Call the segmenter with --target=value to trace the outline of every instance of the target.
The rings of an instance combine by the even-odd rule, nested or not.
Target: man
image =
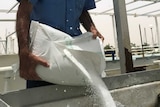
[[[18,0],[20,3],[17,14],[16,29],[17,33],[19,50],[20,68],[19,67],[21,77],[27,80],[27,88],[37,87],[47,85],[51,84],[40,80],[40,77],[36,74],[35,69],[38,64],[40,64],[46,67],[49,67],[49,64],[43,59],[32,54],[29,49],[29,29],[31,20],[39,21],[41,23],[46,24],[64,32],[67,33],[72,36],[77,36],[81,34],[80,27],[80,23],[83,23],[82,24],[86,30],[93,33],[93,38],[100,37],[104,41],[104,37],[99,33],[94,24],[87,10],[95,8],[95,4],[94,0]]]

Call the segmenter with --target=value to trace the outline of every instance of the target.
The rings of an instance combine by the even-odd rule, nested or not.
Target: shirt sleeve
[[[32,5],[34,5],[39,1],[37,0],[27,0],[30,1]],[[19,2],[22,0],[17,0]]]
[[[93,0],[85,0],[84,10],[88,10],[96,8],[95,1]]]

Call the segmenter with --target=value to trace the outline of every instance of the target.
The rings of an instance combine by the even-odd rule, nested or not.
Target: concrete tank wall
[[[157,98],[157,96],[160,92],[160,81],[156,82],[153,82],[145,84],[137,85],[129,87],[127,87],[119,89],[112,90],[110,91],[114,100],[120,103],[123,105],[117,104],[117,105],[120,105],[116,107],[123,107],[122,105],[125,107],[155,107],[156,102]],[[38,104],[31,107],[54,107],[52,106],[59,107],[102,107],[98,105],[97,106],[98,102],[90,97],[83,97],[85,96],[81,97],[69,99],[58,101],[41,104]]]
[[[21,107],[25,106],[30,107],[49,107],[53,106],[60,107],[102,107],[96,104],[98,104],[98,100],[94,99],[93,98],[90,93],[86,92],[86,87],[76,86],[53,85],[53,86],[40,87],[36,88],[21,90],[0,95],[0,99],[1,99],[13,107]],[[103,78],[103,79],[109,90],[113,98],[116,102],[120,102],[120,103],[125,106],[117,106],[120,107],[155,107],[157,96],[160,92],[160,70],[156,70],[152,71],[138,72],[135,73],[125,74],[117,76]]]

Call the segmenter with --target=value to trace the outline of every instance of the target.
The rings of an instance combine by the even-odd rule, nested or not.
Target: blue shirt
[[[71,35],[72,36],[76,36],[81,34],[80,27],[80,23],[79,18],[82,12],[82,11],[91,9],[95,8],[95,4],[94,0],[30,0],[33,6],[33,9],[31,15],[31,20],[39,21],[40,22],[46,24],[62,31]],[[17,0],[19,1],[21,0]]]

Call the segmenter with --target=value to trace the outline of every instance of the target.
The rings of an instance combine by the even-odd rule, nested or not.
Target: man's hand
[[[49,67],[49,64],[43,59],[34,55],[31,53],[27,54],[28,55],[24,54],[20,54],[20,77],[21,77],[27,80],[41,80],[41,79],[37,74],[35,70],[37,65],[39,64],[45,66],[45,67]]]
[[[90,30],[93,34],[93,38],[96,39],[96,37],[99,37],[102,41],[103,43],[104,39],[104,38],[95,27],[93,24],[90,29]]]

